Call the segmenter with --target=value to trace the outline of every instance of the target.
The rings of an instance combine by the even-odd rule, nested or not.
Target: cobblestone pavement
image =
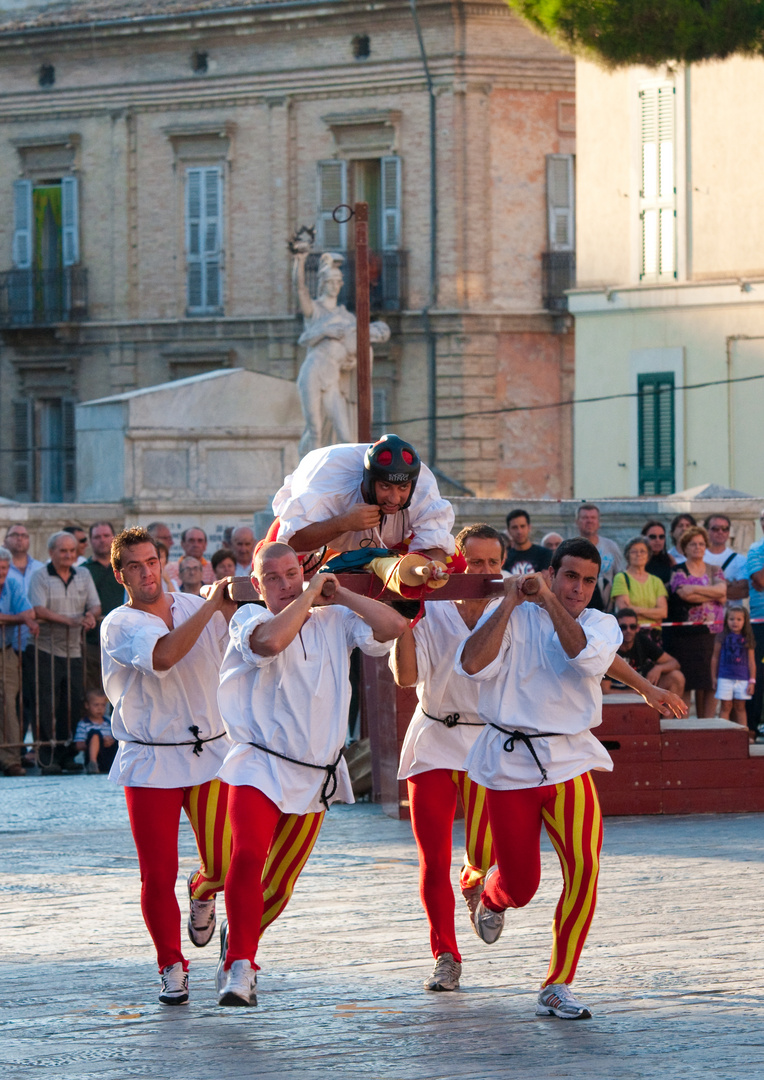
[[[214,1080],[218,1078],[382,1078],[386,1080],[600,1078],[687,1077],[756,1078],[764,1075],[764,947],[756,913],[762,888],[762,815],[611,819],[606,824],[599,906],[575,989],[594,1011],[593,1020],[575,1023],[534,1017],[535,993],[548,965],[551,917],[561,881],[555,855],[545,841],[541,890],[529,908],[508,915],[505,934],[489,948],[473,935],[461,900],[457,912],[464,967],[460,993],[426,994],[420,984],[432,968],[426,924],[418,902],[416,854],[408,823],[389,820],[374,806],[334,807],[290,906],[263,940],[257,1009],[221,1011],[214,1002],[215,943],[200,951],[189,945],[192,999],[189,1008],[164,1008],[157,1003],[158,981],[151,947],[139,910],[137,865],[121,791],[100,776],[7,780],[0,782],[3,936],[0,1076],[7,1080],[151,1077]],[[195,863],[192,830],[183,826],[178,896],[185,910],[183,881]]]

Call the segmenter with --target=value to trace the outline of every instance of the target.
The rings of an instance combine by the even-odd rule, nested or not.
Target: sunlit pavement
[[[576,994],[593,1009],[594,1019],[573,1023],[534,1016],[535,993],[548,963],[551,920],[560,885],[559,863],[545,840],[541,889],[529,908],[508,914],[503,938],[490,948],[474,937],[462,900],[457,898],[457,925],[464,961],[461,992],[434,994],[420,988],[432,967],[426,922],[419,904],[416,855],[409,824],[388,819],[375,806],[333,807],[289,908],[262,940],[257,1008],[224,1010],[216,1006],[213,982],[218,938],[202,951],[189,944],[191,1004],[171,1009],[157,1003],[159,983],[150,942],[140,915],[138,869],[121,791],[101,776],[0,780],[2,835],[2,1027],[0,1075],[4,1080],[143,1077],[212,1080],[219,1078],[382,1078],[386,1080],[587,1078],[700,1077],[755,1079],[764,1075],[764,954],[762,912],[762,815],[611,819],[606,824],[599,906],[575,985]],[[192,830],[183,824],[178,896],[186,912],[185,877],[195,863]],[[456,824],[454,877],[461,851]]]

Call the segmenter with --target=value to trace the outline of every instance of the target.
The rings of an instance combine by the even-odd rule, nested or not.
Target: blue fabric
[[[752,574],[764,568],[764,539],[752,545],[748,552],[746,564],[745,573],[749,580]],[[758,617],[764,617],[764,592],[759,592],[751,584],[749,593],[750,613],[751,618]]]
[[[18,579],[9,575],[0,592],[0,614],[9,615],[16,615],[33,608],[27,597],[23,585]],[[5,646],[12,645],[18,648],[18,624],[4,627],[3,641]]]

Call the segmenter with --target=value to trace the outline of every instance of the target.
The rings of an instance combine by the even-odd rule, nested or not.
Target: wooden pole
[[[372,398],[369,330],[370,314],[368,243],[368,202],[357,202],[354,208],[356,267],[355,265],[357,340],[357,356],[358,442],[369,443],[371,438]]]

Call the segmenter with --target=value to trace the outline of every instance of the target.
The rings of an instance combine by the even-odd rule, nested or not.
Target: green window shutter
[[[331,250],[345,253],[347,247],[347,222],[336,222],[332,216],[336,206],[347,203],[347,162],[333,160],[318,162],[317,217],[317,246],[320,251]]]
[[[13,402],[13,475],[14,497],[20,501],[32,501],[34,497],[34,416],[33,400],[29,399],[18,399]]]
[[[640,92],[641,189],[640,194],[641,246],[641,263],[640,276],[642,280],[663,280],[676,278],[675,101],[675,89],[672,83],[644,87]]]
[[[672,494],[675,486],[675,458],[674,453],[675,431],[674,372],[661,372],[638,375],[638,388],[639,495],[657,495]]]
[[[76,498],[76,448],[75,415],[76,399],[63,398],[61,403],[62,413],[62,421],[61,425],[62,435],[62,502],[74,502]]]

